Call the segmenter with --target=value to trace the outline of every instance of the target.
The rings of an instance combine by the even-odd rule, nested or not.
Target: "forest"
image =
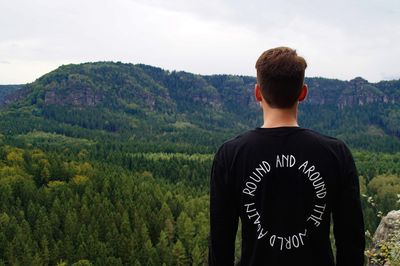
[[[260,124],[261,118],[260,111],[251,99],[251,94],[254,78],[225,75],[202,76],[183,72],[170,72],[149,66],[104,62],[63,66],[31,83],[16,87],[9,87],[1,93],[0,126],[0,265],[207,265],[208,233],[209,176],[214,152],[225,141]],[[383,214],[399,208],[400,180],[400,83],[395,81],[372,84],[359,78],[349,82],[316,78],[307,80],[311,87],[310,103],[300,107],[300,125],[343,139],[351,148],[358,170],[366,228],[370,234],[374,232]],[[240,259],[239,238],[236,247],[236,260]],[[336,95],[333,102],[326,102],[329,93]]]

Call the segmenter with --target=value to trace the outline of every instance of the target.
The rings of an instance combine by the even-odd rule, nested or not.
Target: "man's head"
[[[302,100],[305,96],[301,98],[301,94],[304,86],[304,75],[307,64],[303,57],[298,56],[295,50],[287,47],[279,47],[270,49],[261,54],[256,63],[257,77],[257,83],[260,87],[262,96],[271,108],[279,108],[283,109],[293,107],[297,100]]]

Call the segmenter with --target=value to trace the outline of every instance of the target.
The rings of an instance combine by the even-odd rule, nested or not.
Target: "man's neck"
[[[266,105],[263,105],[263,115],[264,123],[262,127],[265,128],[288,127],[298,127],[297,116],[297,104],[292,108],[286,109],[272,108]]]

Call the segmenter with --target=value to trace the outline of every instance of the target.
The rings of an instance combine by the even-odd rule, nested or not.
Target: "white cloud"
[[[212,1],[176,0],[89,0],[83,1],[15,0],[0,2],[2,33],[0,37],[0,61],[11,64],[0,64],[0,84],[30,82],[63,63],[107,60],[149,64],[169,69],[184,70],[201,74],[224,73],[254,75],[254,63],[261,52],[275,46],[286,45],[296,48],[307,60],[309,64],[307,75],[349,79],[360,75],[371,81],[399,76],[400,46],[396,45],[400,40],[400,2],[387,0],[349,1],[339,0],[330,2],[313,0],[263,1],[216,0]]]

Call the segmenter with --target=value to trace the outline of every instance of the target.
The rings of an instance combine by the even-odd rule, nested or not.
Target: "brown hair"
[[[307,64],[304,58],[297,55],[296,50],[286,47],[277,47],[266,51],[261,54],[256,63],[257,77],[257,81],[261,88],[261,92],[263,97],[272,108],[289,108],[293,106],[297,100],[304,82],[304,75]]]

